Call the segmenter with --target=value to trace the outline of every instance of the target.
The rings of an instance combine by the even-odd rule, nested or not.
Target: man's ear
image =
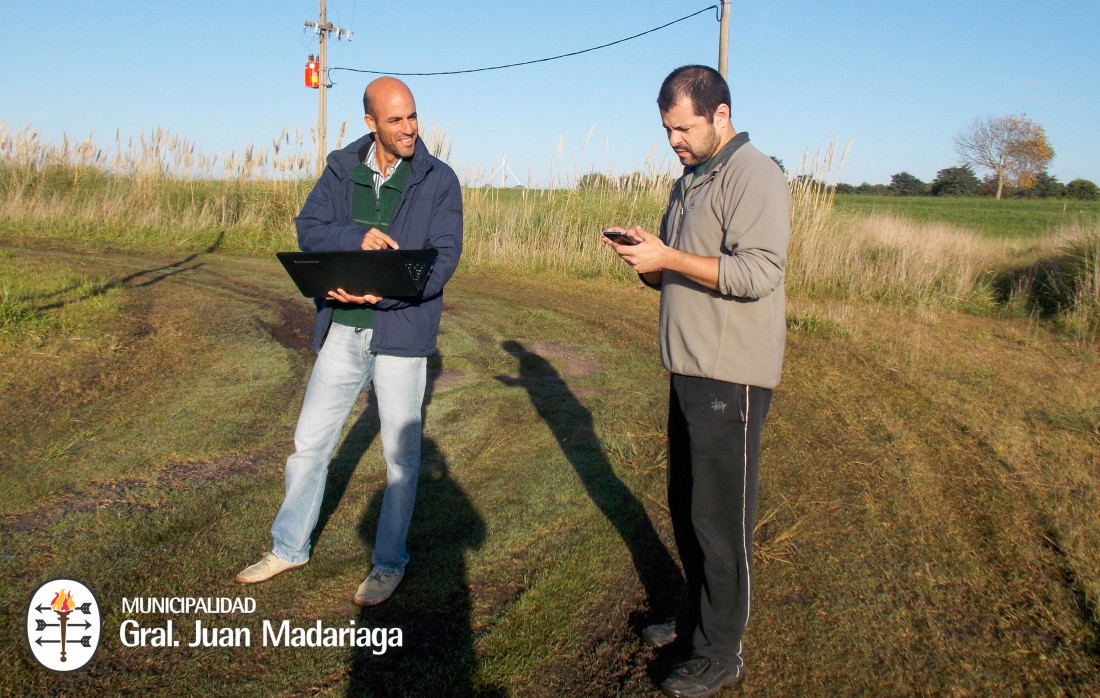
[[[731,125],[732,128],[730,113],[730,107],[726,104],[720,104],[716,109],[715,114],[716,126],[718,125],[717,121],[721,120]]]
[[[364,121],[371,132],[376,132],[376,124],[374,120],[370,114],[364,114]]]

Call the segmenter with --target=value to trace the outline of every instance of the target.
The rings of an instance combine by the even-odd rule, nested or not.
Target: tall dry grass
[[[625,279],[635,277],[601,241],[601,231],[611,225],[629,226],[640,225],[649,230],[656,230],[666,202],[666,197],[646,188],[585,190],[575,189],[526,191],[490,189],[469,189],[464,192],[466,231],[464,259],[475,265],[585,276],[606,275]]]
[[[73,237],[104,247],[201,249],[217,240],[226,248],[263,253],[296,246],[292,221],[314,181],[313,146],[302,133],[285,130],[266,148],[253,147],[209,158],[191,142],[161,129],[124,142],[117,135],[112,148],[100,148],[92,138],[50,144],[29,128],[13,132],[0,121],[0,234]],[[923,303],[1007,304],[1058,317],[1077,334],[1100,332],[1097,229],[1078,225],[1037,242],[991,240],[942,223],[922,223],[887,215],[837,215],[833,204],[834,182],[846,156],[835,144],[811,158],[805,155],[792,180],[792,237],[786,287],[793,294]],[[651,156],[642,172],[604,178],[610,185],[593,188],[503,189],[465,187],[466,241],[464,265],[517,272],[546,272],[572,276],[605,275],[632,281],[635,277],[600,241],[599,232],[608,225],[658,227],[676,171]],[[432,153],[448,158],[451,142],[447,132],[433,126],[423,134]]]
[[[1006,262],[1022,248],[1019,243],[982,239],[969,232],[943,223],[923,223],[884,214],[864,216],[839,216],[831,214],[822,223],[810,228],[795,228],[788,270],[788,289],[812,295],[827,295],[912,302],[971,301],[978,294],[986,293],[991,270]]]
[[[1069,254],[1074,261],[1075,272],[1070,275],[1075,283],[1072,312],[1079,322],[1092,322],[1092,331],[1100,331],[1100,255],[1100,229],[1093,229],[1067,232]]]
[[[949,305],[1000,312],[1023,313],[1054,319],[1068,334],[1091,342],[1100,337],[1100,228],[1076,222],[1039,239],[1001,239],[978,235],[974,231],[945,223],[923,222],[887,214],[839,215],[834,210],[824,184],[817,180],[805,180],[804,192],[799,192],[797,179],[786,287],[790,293],[808,296],[889,301],[921,305]]]
[[[843,151],[838,152],[839,143],[835,141],[822,151],[818,150],[811,156],[808,150],[804,152],[790,182],[792,201],[791,219],[792,237],[814,237],[821,234],[829,226],[834,208],[835,190],[835,181],[843,167],[851,142],[846,145]]]
[[[286,128],[264,148],[250,143],[240,150],[209,156],[197,148],[196,144],[161,128],[125,140],[116,132],[113,147],[103,148],[96,143],[93,133],[78,143],[64,135],[60,144],[46,142],[30,126],[16,132],[0,121],[0,219],[11,229],[33,230],[46,228],[92,242],[131,247],[167,246],[182,247],[204,246],[217,238],[227,248],[252,251],[294,248],[293,221],[315,179],[316,129],[307,134]],[[430,150],[438,156],[449,157],[450,141],[448,133],[432,124],[423,136]],[[337,133],[336,148],[343,144],[347,126],[344,122]]]
[[[848,148],[838,158],[836,144],[811,159],[804,156],[792,183],[792,239],[787,270],[787,290],[793,294],[893,301],[918,304],[945,304],[1025,312],[1052,317],[1072,335],[1092,341],[1100,335],[1100,229],[1076,222],[1042,239],[997,239],[979,235],[975,231],[939,222],[922,222],[889,214],[837,215],[833,203],[832,177],[841,167]]]
[[[465,262],[481,266],[585,276],[605,275],[623,279],[637,278],[601,241],[600,232],[610,226],[631,227],[638,224],[651,231],[658,229],[671,186],[678,174],[667,161],[650,152],[641,170],[620,175],[613,173],[581,173],[562,163],[562,144],[561,140],[552,162],[549,188],[540,188],[537,182],[511,189],[465,186],[464,193],[466,230],[464,256]],[[464,177],[465,182],[484,181],[483,173],[475,172]],[[589,186],[574,186],[586,182]]]
[[[0,215],[10,228],[55,230],[91,241],[133,246],[154,245],[187,246],[211,242],[221,230],[241,249],[261,249],[275,241],[285,242],[290,229],[287,223],[300,207],[312,177],[312,165],[302,133],[284,129],[267,150],[250,144],[242,150],[208,157],[194,143],[162,129],[123,141],[117,132],[112,149],[98,146],[91,135],[77,144],[64,137],[61,144],[47,143],[29,128],[14,132],[0,121]]]
[[[1007,260],[1013,244],[988,242],[967,231],[940,223],[920,223],[890,215],[839,216],[834,209],[835,179],[841,170],[851,143],[840,151],[836,142],[811,157],[805,153],[791,182],[792,198],[792,237],[787,274],[787,288],[791,293],[912,302],[970,301],[987,294],[985,286],[990,268]]]
[[[1001,280],[1006,292],[1016,303],[1024,305],[1032,312],[1055,319],[1070,334],[1091,340],[1100,339],[1100,227],[1075,222],[1064,227],[1044,242],[1033,263],[1011,269]]]

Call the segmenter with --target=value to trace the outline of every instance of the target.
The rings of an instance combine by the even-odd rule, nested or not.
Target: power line
[[[566,58],[606,48],[619,44],[659,31],[675,24],[686,20],[713,9],[720,13],[720,5],[711,5],[693,13],[649,30],[612,42],[581,50],[545,58],[488,67],[462,70],[426,72],[405,72],[383,71],[338,67],[329,68],[326,72],[341,70],[351,72],[382,75],[403,76],[428,76],[451,75],[481,72],[523,66]]]

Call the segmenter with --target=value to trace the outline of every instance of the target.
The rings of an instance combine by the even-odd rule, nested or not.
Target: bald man
[[[457,267],[462,245],[463,220],[459,180],[451,168],[430,154],[418,134],[418,118],[413,94],[403,82],[386,76],[369,83],[364,93],[364,120],[371,133],[327,156],[327,167],[312,190],[295,222],[302,251],[433,249],[439,252],[420,299],[353,296],[339,289],[315,300],[318,310],[311,347],[318,352],[294,436],[295,452],[286,460],[285,497],[272,526],[273,550],[235,577],[239,584],[254,584],[305,564],[309,560],[312,534],[318,518],[332,455],[358,394],[371,382],[377,402],[387,482],[378,522],[370,572],[353,597],[358,606],[373,606],[389,598],[403,577],[409,557],[405,546],[415,501],[421,451],[422,419],[427,357],[435,352],[444,286]]]

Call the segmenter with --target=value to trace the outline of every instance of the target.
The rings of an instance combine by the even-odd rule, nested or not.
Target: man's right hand
[[[355,296],[348,294],[341,289],[329,292],[327,297],[331,300],[349,304],[368,305],[374,305],[381,301],[382,297],[370,295],[360,296]]]
[[[662,279],[664,266],[663,262],[665,254],[670,250],[660,239],[637,225],[629,229],[614,227],[606,228],[610,231],[624,233],[639,242],[633,245],[619,244],[605,237],[601,238],[603,243],[611,247],[619,257],[638,273],[645,283],[651,286],[659,286]]]
[[[394,249],[398,249],[398,244],[390,237],[385,233],[375,228],[371,228],[366,233],[361,244],[362,250],[378,250],[390,248]]]

